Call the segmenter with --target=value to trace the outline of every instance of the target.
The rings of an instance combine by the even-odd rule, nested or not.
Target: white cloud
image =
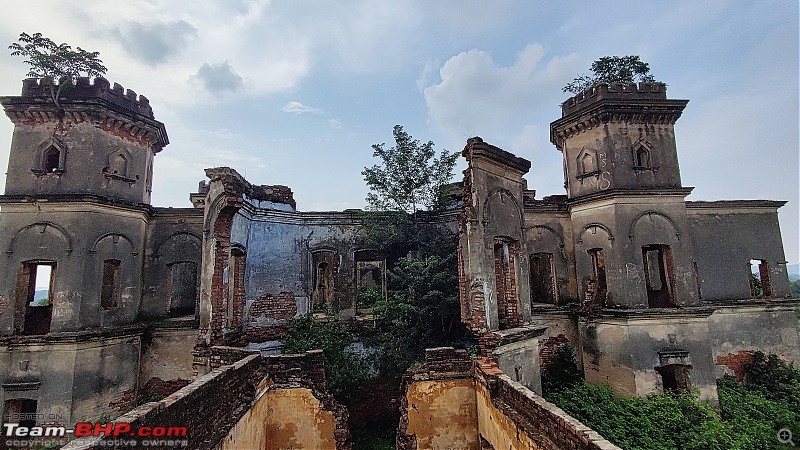
[[[323,113],[323,110],[319,108],[310,107],[302,104],[302,103],[294,101],[290,101],[282,108],[282,112],[298,114],[308,113],[312,113],[319,114]]]
[[[113,33],[121,43],[124,51],[131,56],[151,65],[160,64],[175,56],[187,46],[190,40],[197,36],[197,29],[184,20],[164,22],[159,21],[147,24],[134,21],[126,21],[114,29]]]
[[[229,63],[225,61],[226,62],[213,64],[205,63],[199,68],[193,79],[198,80],[207,91],[216,94],[220,94],[228,92],[231,93],[238,91],[243,87],[243,78],[235,72]]]
[[[342,129],[342,124],[341,120],[335,119],[329,119],[328,123],[329,123],[330,128],[335,129]]]
[[[563,57],[554,57],[543,65],[544,49],[540,44],[531,44],[521,51],[513,65],[506,67],[496,65],[489,53],[475,49],[461,53],[449,59],[440,69],[441,82],[425,88],[424,93],[428,108],[430,122],[453,137],[500,134],[516,134],[528,122],[521,117],[544,105],[551,107],[561,99],[560,87],[577,68],[577,57],[573,54]]]

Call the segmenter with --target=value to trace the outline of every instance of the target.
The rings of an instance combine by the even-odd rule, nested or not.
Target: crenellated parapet
[[[27,125],[36,126],[49,123],[91,123],[112,134],[144,146],[150,147],[155,154],[169,143],[167,134],[164,124],[156,120],[148,98],[116,83],[112,84],[104,78],[98,77],[91,81],[87,78],[78,78],[76,82],[66,81],[61,84],[54,84],[50,78],[31,78],[23,80],[22,95],[0,97],[0,101],[7,115],[15,125]]]
[[[629,83],[625,84],[621,83],[616,83],[612,84],[600,84],[586,90],[568,99],[562,103],[562,116],[563,116],[603,99],[666,99],[666,85],[663,83],[641,83],[637,84]]]
[[[74,85],[70,80],[65,81],[59,93],[59,100],[75,101],[101,99],[116,106],[137,114],[143,115],[152,119],[154,116],[148,98],[133,91],[125,88],[117,83],[111,84],[107,79],[100,77],[91,80],[87,77],[80,77]],[[23,81],[22,98],[40,98],[46,101],[51,100],[51,87],[54,93],[60,87],[51,78],[28,78]]]
[[[599,84],[568,99],[562,105],[562,117],[551,123],[551,142],[561,150],[564,140],[609,122],[666,125],[673,125],[679,118],[689,100],[668,99],[666,95],[666,85],[662,83],[631,84]]]

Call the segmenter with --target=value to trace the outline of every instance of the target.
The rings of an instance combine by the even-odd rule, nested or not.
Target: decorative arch
[[[247,253],[245,246],[239,243],[232,243],[230,247],[230,249],[231,255],[236,256],[245,256]]]
[[[599,174],[599,168],[597,150],[587,147],[583,147],[576,158],[577,178]]]
[[[595,234],[598,228],[604,231],[607,235],[608,240],[613,243],[614,237],[609,228],[604,225],[600,223],[590,223],[583,228],[579,234],[579,237],[577,241],[581,245],[583,241],[582,236],[587,230],[592,229],[592,234]]]
[[[564,242],[563,238],[560,233],[559,233],[552,228],[546,225],[534,225],[525,228],[525,232],[535,229],[539,229],[538,234],[541,234],[541,230],[546,230],[553,234],[557,238],[559,242],[559,247],[564,249]]]
[[[167,244],[167,242],[174,238],[178,236],[185,235],[191,236],[196,239],[202,247],[202,237],[194,232],[188,231],[179,231],[172,234],[166,238],[155,248],[154,257],[157,258],[160,256],[160,251],[163,246]]]
[[[308,251],[313,254],[315,253],[324,252],[332,252],[336,253],[337,251],[338,250],[334,247],[329,245],[316,245],[309,248]],[[353,251],[356,252],[362,250],[368,250],[370,249],[366,249],[358,248]]]
[[[103,240],[107,238],[111,237],[115,245],[119,240],[121,238],[126,241],[127,241],[131,248],[131,254],[135,256],[138,255],[136,248],[131,239],[126,236],[122,234],[116,233],[106,233],[97,239],[89,249],[89,253],[94,254],[97,252],[97,245]]]
[[[519,219],[519,228],[524,229],[523,215],[521,206],[515,196],[509,191],[503,188],[497,188],[490,193],[485,199],[482,219],[484,223],[488,223],[491,212],[491,201],[494,196],[499,196],[501,202],[504,202],[504,195],[510,198],[512,201]]]
[[[646,169],[654,169],[654,157],[653,146],[645,140],[640,139],[631,147],[632,159],[634,168],[639,170]]]
[[[675,235],[678,240],[680,240],[680,233],[676,225],[672,219],[668,216],[662,213],[655,211],[649,210],[651,211],[646,211],[640,214],[633,220],[629,229],[629,239],[633,240],[634,236],[634,230],[636,225],[643,217],[647,216],[652,219],[653,215],[662,217],[668,221],[675,231]]]
[[[58,136],[54,135],[43,142],[37,147],[36,156],[36,165],[31,170],[35,175],[40,176],[49,173],[54,173],[59,174],[64,173],[66,152],[66,146]]]
[[[66,231],[60,226],[51,222],[43,221],[41,222],[36,222],[23,227],[16,232],[12,238],[6,251],[6,255],[11,255],[14,251],[15,244],[18,236],[25,230],[36,227],[43,227],[40,233],[44,233],[49,226],[55,230],[65,239],[67,246],[66,252],[69,254],[73,251],[72,239]]]

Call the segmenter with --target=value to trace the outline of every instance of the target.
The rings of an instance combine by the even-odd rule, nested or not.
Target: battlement
[[[74,101],[97,99],[101,99],[125,110],[154,119],[153,113],[148,98],[129,89],[125,89],[117,83],[111,84],[107,79],[100,77],[95,78],[91,84],[89,77],[80,77],[74,85],[71,81],[65,81],[69,85],[64,86],[59,94],[59,100]],[[51,98],[51,83],[56,90],[59,86],[50,78],[28,78],[23,81],[21,98]]]
[[[568,99],[562,103],[562,117],[604,99],[666,99],[666,84],[662,83],[639,83],[638,85],[631,83],[615,83],[613,84],[599,84],[576,95]]]

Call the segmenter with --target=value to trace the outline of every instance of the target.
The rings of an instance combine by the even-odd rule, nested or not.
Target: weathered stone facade
[[[321,355],[269,357],[253,355],[283,337],[288,319],[311,312],[349,319],[359,317],[358,288],[386,290],[387,257],[360,244],[361,211],[300,212],[288,186],[254,186],[231,168],[209,168],[189,208],[161,208],[150,206],[153,161],[168,142],[165,126],[154,118],[147,99],[104,79],[80,80],[53,103],[47,81],[25,80],[21,96],[0,97],[0,102],[15,125],[5,192],[0,198],[0,246],[5,252],[0,269],[0,394],[6,416],[13,411],[32,415],[33,423],[66,423],[120,416],[135,424],[175,421],[196,426],[201,444],[229,448],[293,440],[324,448],[348,448],[347,412],[327,394]],[[777,217],[782,202],[762,200],[706,202],[685,201],[691,189],[681,185],[673,127],[688,101],[667,99],[663,84],[598,86],[563,103],[562,117],[551,124],[551,140],[564,156],[565,194],[537,199],[524,180],[531,163],[477,138],[468,139],[460,210],[417,216],[420,221],[457,232],[461,319],[480,340],[480,365],[451,349],[429,350],[427,365],[407,377],[404,416],[397,443],[404,449],[448,444],[424,422],[435,419],[463,434],[463,448],[614,448],[532,393],[541,391],[540,372],[561,345],[573,345],[589,382],[609,384],[622,394],[639,395],[666,389],[697,388],[704,399],[716,402],[715,379],[723,373],[739,374],[751,351],[760,350],[800,362],[800,345]],[[313,415],[320,427],[286,435],[280,421],[300,422]],[[275,413],[268,403],[300,411],[292,417]],[[129,411],[140,403],[166,396],[165,401]],[[408,409],[411,400],[432,402]],[[210,422],[198,412],[211,409]]]
[[[685,201],[692,189],[681,185],[673,127],[688,101],[667,99],[664,85],[643,83],[636,85],[600,85],[568,100],[562,106],[562,117],[551,124],[551,139],[563,156],[567,195],[534,199],[535,191],[525,190],[523,176],[531,163],[475,138],[469,140],[463,154],[469,163],[464,179],[464,201],[459,223],[462,320],[481,337],[484,347],[494,347],[498,332],[511,337],[532,326],[547,327],[538,340],[529,342],[541,357],[552,353],[553,342],[569,342],[578,352],[588,382],[609,385],[625,395],[641,395],[665,389],[697,388],[702,398],[716,403],[716,378],[726,371],[727,356],[757,350],[775,353],[790,361],[800,361],[795,299],[790,299],[789,284],[776,210],[786,202],[760,200],[707,202]],[[525,373],[526,364],[538,371],[539,365],[527,357],[497,362],[509,375]],[[754,287],[750,265],[757,264],[760,287]],[[528,380],[526,386],[536,390],[536,383]]]
[[[0,196],[0,245],[6,251],[0,269],[1,338],[6,345],[0,353],[0,367],[4,367],[2,399],[6,407],[24,402],[27,412],[36,412],[39,421],[68,424],[107,415],[117,415],[135,406],[139,389],[153,379],[178,387],[191,381],[191,373],[166,373],[148,357],[148,348],[155,348],[172,334],[192,331],[197,300],[197,278],[191,275],[200,265],[201,210],[150,207],[153,157],[169,142],[164,125],[156,120],[146,98],[103,79],[80,79],[76,85],[61,89],[60,107],[54,104],[46,80],[25,80],[21,97],[0,97],[0,102],[15,125],[4,196]],[[190,316],[188,321],[146,326],[145,319],[163,319],[175,315]],[[140,370],[150,378],[142,380]]]

